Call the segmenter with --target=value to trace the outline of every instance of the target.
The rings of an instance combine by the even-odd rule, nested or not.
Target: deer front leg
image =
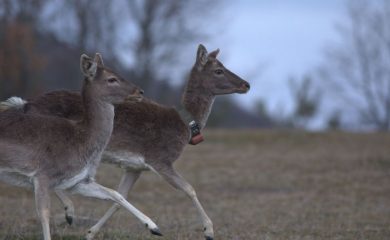
[[[50,217],[50,197],[47,182],[42,179],[35,178],[34,181],[34,188],[36,207],[37,213],[39,218],[41,222],[43,232],[44,240],[51,240],[50,231],[49,219]]]
[[[118,187],[118,192],[125,198],[126,198],[129,192],[134,185],[134,184],[140,176],[140,172],[136,171],[126,171],[123,175],[121,179],[120,183]],[[116,203],[111,206],[111,207],[99,221],[92,227],[89,230],[86,237],[89,240],[93,239],[96,234],[103,226],[121,206],[117,203]]]
[[[171,170],[165,171],[160,172],[160,173],[164,178],[169,183],[174,187],[179,190],[183,191],[192,201],[196,208],[203,224],[204,229],[204,235],[206,240],[213,240],[214,238],[214,234],[212,221],[210,220],[197,197],[196,193],[193,187],[180,175],[172,168]]]
[[[145,215],[131,204],[120,194],[116,191],[105,187],[93,181],[88,182],[80,183],[72,188],[72,193],[76,193],[85,196],[90,197],[107,200],[111,200],[117,203],[126,209],[134,215],[149,229],[152,234],[162,236],[162,235],[157,226],[150,218]]]
[[[65,218],[68,224],[71,225],[72,225],[74,214],[74,207],[73,203],[66,193],[61,190],[56,190],[55,192],[57,196],[62,203],[64,207],[65,213]]]

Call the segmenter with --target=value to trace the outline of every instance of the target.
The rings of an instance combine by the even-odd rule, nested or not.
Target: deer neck
[[[214,95],[206,93],[199,91],[195,91],[188,87],[184,93],[182,101],[183,107],[190,113],[193,118],[200,126],[200,128],[204,128],[207,122],[209,115],[210,114],[215,97]]]
[[[100,159],[97,155],[101,153],[104,148],[107,144],[112,133],[114,120],[114,106],[109,103],[96,98],[93,93],[93,89],[85,87],[82,92],[84,103],[84,117],[81,123],[85,130],[86,139],[86,143],[85,147],[86,151],[85,156],[93,156],[92,161],[97,161],[97,164]]]

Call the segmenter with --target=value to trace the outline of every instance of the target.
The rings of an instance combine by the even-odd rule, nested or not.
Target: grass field
[[[176,166],[197,191],[200,199],[213,222],[217,240],[240,240],[281,239],[285,240],[326,239],[360,240],[373,239],[390,239],[390,134],[314,133],[271,131],[215,131],[206,131],[206,141],[198,146],[188,146]],[[135,218],[124,210],[120,210],[99,235],[96,239],[171,239],[190,240],[203,239],[202,228],[190,199],[173,189],[152,172],[147,172],[140,178],[130,196],[130,201],[156,222],[165,236],[161,238],[152,236]],[[0,184],[0,239],[41,239],[40,223],[37,221],[32,192]],[[55,239],[81,239],[88,227],[106,211],[111,204],[103,201],[92,200],[74,196],[77,216],[90,217],[91,221],[76,220],[76,225],[70,227],[63,223],[63,210],[57,199],[52,196],[52,231]],[[117,187],[122,170],[102,164],[97,178],[99,182],[111,187]]]

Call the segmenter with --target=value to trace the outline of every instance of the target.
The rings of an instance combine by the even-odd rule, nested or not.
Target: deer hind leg
[[[191,199],[197,210],[202,222],[204,229],[204,235],[206,240],[213,240],[214,238],[214,234],[212,221],[210,220],[197,197],[196,193],[193,187],[180,175],[172,168],[159,172],[167,182],[177,189],[182,191]]]
[[[141,172],[139,171],[135,171],[127,170],[123,175],[121,179],[120,183],[118,187],[118,192],[125,198],[127,197],[129,192],[132,188],[139,177]],[[96,234],[104,225],[115,213],[121,206],[117,203],[116,203],[111,206],[111,207],[105,214],[94,226],[90,228],[86,236],[87,240],[93,239]]]
[[[76,193],[84,196],[96,198],[100,199],[111,200],[117,203],[122,207],[126,209],[134,215],[149,229],[152,234],[162,236],[156,224],[148,217],[132,205],[120,194],[116,191],[105,187],[93,181],[85,182],[77,184],[72,190],[72,193]]]
[[[50,232],[49,217],[50,219],[50,198],[48,186],[46,182],[46,181],[36,178],[34,180],[34,189],[37,213],[40,219],[42,226],[44,240],[49,240],[51,239]]]
[[[72,225],[74,216],[74,207],[73,203],[66,193],[64,191],[60,190],[56,190],[55,192],[57,196],[62,203],[64,207],[65,213],[65,218],[68,224],[71,225]]]

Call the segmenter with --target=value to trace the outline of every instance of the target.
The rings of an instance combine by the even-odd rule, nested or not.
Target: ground
[[[188,146],[175,166],[195,188],[201,201],[213,222],[217,240],[258,240],[278,239],[282,240],[329,239],[358,240],[390,238],[390,135],[383,133],[369,133],[363,134],[334,132],[330,133],[311,133],[284,131],[230,131],[215,130],[206,132],[205,142],[197,146]],[[151,236],[142,224],[124,210],[120,210],[99,235],[96,239],[171,239],[190,240],[203,239],[202,228],[191,202],[185,195],[175,190],[152,172],[143,174],[130,195],[130,201],[156,222],[165,236],[161,238]],[[36,217],[32,192],[0,184],[0,239],[41,239],[41,229]],[[91,224],[109,208],[110,203],[73,196],[77,215],[91,220],[76,220],[75,226],[68,226],[63,223],[63,210],[57,199],[52,196],[52,231],[55,239],[81,239]],[[117,187],[122,170],[102,164],[97,178],[99,182],[106,186]]]

